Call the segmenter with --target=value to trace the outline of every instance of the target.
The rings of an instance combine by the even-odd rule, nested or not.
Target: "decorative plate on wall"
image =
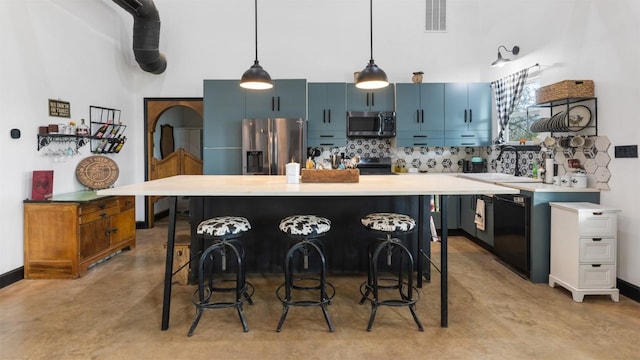
[[[91,189],[104,189],[113,185],[119,176],[119,169],[117,163],[109,157],[98,155],[94,155],[81,160],[76,167],[76,176],[80,183]]]

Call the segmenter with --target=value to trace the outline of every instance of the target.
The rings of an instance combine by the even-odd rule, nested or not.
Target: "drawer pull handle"
[[[101,209],[105,209],[106,208],[106,204],[100,204],[99,207]]]
[[[111,228],[113,229],[109,229],[105,230],[105,235],[109,236],[112,233],[117,233],[118,231],[118,229],[116,228]]]
[[[595,242],[603,241],[602,240],[602,238],[593,238],[592,240]]]
[[[592,264],[591,266],[594,268],[598,268],[601,267],[601,264]]]
[[[601,215],[604,213],[602,212],[593,212],[593,215]]]
[[[105,218],[107,217],[107,214],[103,212],[103,213],[100,214],[100,217],[104,219]]]

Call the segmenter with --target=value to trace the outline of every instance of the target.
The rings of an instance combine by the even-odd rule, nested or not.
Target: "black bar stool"
[[[407,215],[392,213],[373,213],[365,216],[360,220],[367,229],[385,236],[370,243],[368,252],[369,256],[369,268],[366,282],[361,283],[360,290],[362,297],[359,304],[363,304],[367,300],[371,302],[371,313],[366,331],[370,332],[379,306],[408,306],[411,313],[420,331],[423,331],[423,326],[416,313],[415,305],[419,298],[419,292],[413,285],[413,257],[410,251],[397,237],[411,232],[416,226],[415,220]],[[397,295],[382,298],[380,291],[397,290]],[[386,269],[380,269],[381,264]]]
[[[192,301],[196,307],[196,315],[188,333],[189,338],[193,333],[198,324],[204,310],[212,309],[236,307],[244,332],[249,331],[243,311],[244,301],[253,304],[251,297],[254,292],[254,286],[246,280],[246,272],[244,264],[245,254],[244,248],[238,238],[251,229],[250,223],[246,218],[234,216],[221,216],[202,221],[197,227],[197,236],[205,241],[213,242],[206,248],[200,257],[198,268],[198,287],[192,297]],[[228,268],[235,268],[235,278],[225,277]],[[217,293],[233,293],[234,298],[226,297],[214,298]],[[232,286],[224,286],[223,283],[232,283]]]
[[[326,281],[326,261],[323,250],[323,246],[319,238],[329,231],[331,223],[327,218],[312,215],[295,215],[283,219],[279,225],[279,229],[293,241],[284,260],[284,269],[285,281],[276,289],[276,295],[283,305],[283,311],[276,330],[280,332],[285,320],[290,306],[317,306],[322,308],[323,314],[330,331],[335,331],[329,315],[327,308],[335,294],[335,289],[333,285]],[[294,300],[293,291],[318,291],[318,298]]]

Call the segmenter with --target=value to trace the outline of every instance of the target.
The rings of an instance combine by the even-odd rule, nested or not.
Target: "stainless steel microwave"
[[[378,112],[370,111],[347,111],[347,137],[384,138],[396,137],[396,119],[395,112],[389,111]]]

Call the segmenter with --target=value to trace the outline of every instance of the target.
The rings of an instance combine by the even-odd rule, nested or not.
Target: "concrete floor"
[[[160,331],[164,251],[167,224],[161,220],[154,229],[138,230],[137,247],[132,251],[125,251],[92,268],[85,277],[74,280],[23,280],[0,290],[0,359],[349,359],[353,358],[388,359],[640,359],[640,304],[623,296],[618,303],[613,303],[609,296],[586,296],[583,303],[573,302],[569,292],[542,284],[533,284],[516,275],[495,260],[492,255],[463,237],[450,237],[450,279],[449,328],[440,328],[438,275],[422,289],[417,311],[425,327],[424,332],[418,332],[408,309],[383,307],[379,310],[372,332],[365,331],[371,307],[359,304],[359,285],[365,276],[332,275],[329,280],[336,286],[337,294],[329,308],[336,331],[329,333],[319,308],[292,308],[281,333],[274,332],[282,309],[273,292],[282,280],[278,274],[249,274],[249,279],[255,286],[254,305],[244,307],[250,331],[243,334],[236,312],[230,308],[205,312],[192,338],[186,336],[194,314],[194,307],[190,300],[194,287],[190,285],[174,285],[173,291],[169,331]],[[433,243],[434,254],[439,252],[439,243]]]

